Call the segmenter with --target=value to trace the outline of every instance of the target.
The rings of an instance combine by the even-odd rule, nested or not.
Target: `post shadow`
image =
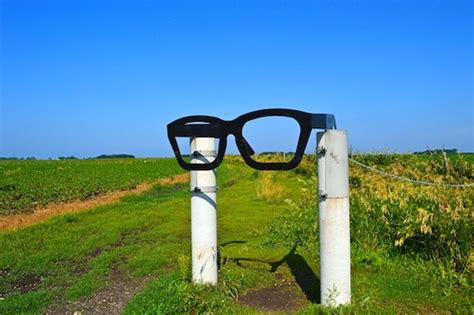
[[[320,294],[320,279],[315,274],[303,256],[296,254],[298,243],[295,243],[289,252],[281,259],[273,262],[259,259],[243,258],[228,258],[222,263],[226,264],[228,260],[233,262],[240,267],[245,268],[245,266],[240,262],[244,261],[257,262],[269,264],[271,268],[270,272],[272,273],[276,272],[279,267],[285,263],[287,264],[296,282],[310,302],[319,304],[321,303]],[[238,243],[244,243],[241,241],[232,241],[225,244]]]
[[[314,273],[309,265],[306,261],[304,257],[295,253],[299,242],[296,242],[293,246],[289,253],[280,260],[276,262],[271,263],[272,268],[270,272],[275,272],[283,263],[287,264],[295,280],[298,285],[302,290],[306,296],[308,300],[314,303],[320,303],[320,280]]]
[[[244,244],[248,242],[244,240],[232,240],[234,241],[230,241],[222,243],[223,244],[218,245],[218,248],[222,248],[228,246],[226,245],[239,244]],[[217,260],[218,270],[222,269],[221,268],[222,263],[222,259],[220,250],[218,250],[217,253]],[[242,265],[241,267],[243,267]],[[225,262],[224,263],[225,265]]]
[[[204,193],[199,192],[191,191],[191,196],[193,197],[197,197],[202,199],[209,203],[215,210],[217,207],[217,205],[215,201],[206,194]]]
[[[320,304],[321,303],[320,294],[320,280],[314,273],[309,265],[304,258],[304,257],[298,254],[294,254],[287,256],[286,262],[288,265],[295,280],[306,296],[309,301]]]
[[[235,241],[230,241],[223,243],[220,245],[218,246],[223,247],[224,247],[228,245],[235,244],[243,244],[247,243],[247,241],[241,240],[233,240]]]

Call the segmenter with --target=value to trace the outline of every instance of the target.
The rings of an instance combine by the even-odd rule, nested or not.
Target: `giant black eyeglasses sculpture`
[[[190,170],[211,170],[217,168],[222,161],[225,154],[227,142],[227,136],[231,134],[235,137],[237,147],[246,164],[253,168],[260,170],[289,170],[294,168],[299,165],[303,156],[312,129],[336,129],[336,124],[334,115],[330,114],[313,114],[301,111],[289,109],[265,109],[247,113],[238,117],[234,120],[228,121],[212,116],[187,116],[176,120],[167,125],[168,137],[178,162],[183,169]],[[244,128],[247,123],[266,117],[285,117],[294,119],[299,124],[299,134],[295,153],[291,160],[287,162],[263,162],[253,158],[255,152],[242,133]],[[189,163],[184,160],[185,155],[179,148],[177,138],[181,137],[193,138],[198,137],[207,137],[219,140],[218,150],[216,153],[216,158],[212,161],[208,161],[201,164]],[[194,156],[199,152],[193,152]]]

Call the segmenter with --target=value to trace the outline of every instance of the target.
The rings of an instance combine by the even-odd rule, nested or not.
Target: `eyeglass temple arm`
[[[313,129],[337,129],[336,124],[335,116],[331,114],[311,114],[311,125]]]

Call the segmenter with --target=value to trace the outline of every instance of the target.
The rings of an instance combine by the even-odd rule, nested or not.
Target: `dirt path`
[[[52,304],[44,313],[48,315],[58,314],[75,315],[96,315],[103,314],[116,315],[121,314],[123,309],[129,300],[149,282],[152,278],[136,279],[132,279],[125,275],[117,269],[112,269],[109,279],[106,280],[105,287],[89,297],[84,297],[74,301],[61,302],[59,300]]]
[[[114,192],[88,199],[63,203],[50,204],[31,213],[24,213],[0,217],[0,230],[13,230],[38,223],[55,216],[68,213],[74,213],[84,211],[88,209],[103,205],[112,203],[117,201],[125,195],[141,193],[150,189],[156,184],[168,185],[170,184],[183,183],[189,180],[189,173],[184,173],[173,177],[165,178],[153,183],[144,183],[131,190]]]
[[[302,291],[302,290],[294,280],[289,280],[280,274],[276,274],[277,281],[272,286],[256,289],[247,290],[243,295],[239,297],[238,303],[245,306],[255,308],[262,312],[295,313],[309,302]]]

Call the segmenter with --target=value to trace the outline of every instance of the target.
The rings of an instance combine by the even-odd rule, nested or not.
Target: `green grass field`
[[[88,160],[61,160],[57,161],[17,160],[0,160],[0,215],[32,211],[36,207],[40,207],[53,202],[64,202],[85,199],[108,192],[135,188],[140,183],[174,175],[183,172],[172,159],[92,159]]]
[[[273,173],[254,171],[235,158],[229,158],[218,170],[218,240],[220,257],[219,282],[217,287],[195,286],[190,283],[190,199],[187,183],[170,186],[157,185],[147,192],[122,198],[120,202],[103,206],[80,213],[63,215],[16,231],[0,233],[0,314],[27,313],[65,313],[83,309],[100,312],[99,298],[121,300],[117,292],[134,291],[121,309],[125,314],[234,313],[298,312],[302,314],[327,313],[443,313],[472,314],[472,212],[474,200],[473,189],[452,189],[415,186],[385,179],[351,165],[351,219],[353,305],[330,310],[318,305],[318,261],[316,183],[313,158],[309,157],[294,171]],[[355,156],[354,158],[393,173],[419,179],[450,182],[468,182],[473,180],[473,164],[456,157],[446,171],[443,162],[415,156]],[[178,173],[177,165],[165,160],[155,160],[152,169],[163,176]],[[136,176],[134,183],[150,179],[145,176]]]

